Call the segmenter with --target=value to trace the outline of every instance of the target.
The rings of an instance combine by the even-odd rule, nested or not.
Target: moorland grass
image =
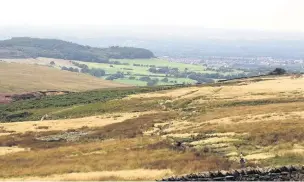
[[[130,101],[126,101],[118,100],[132,94],[153,92],[156,91],[165,90],[182,87],[178,85],[174,85],[172,86],[142,87],[111,89],[96,90],[84,92],[74,93],[70,93],[65,95],[47,96],[40,99],[33,99],[17,101],[11,103],[6,105],[0,105],[0,121],[22,121],[31,119],[32,120],[39,120],[42,116],[46,114],[50,114],[50,118],[57,119],[71,117],[69,118],[81,117],[90,115],[98,113],[103,113],[109,111],[119,111],[132,110],[131,108],[135,111],[137,107],[140,111],[145,108],[150,109],[148,106],[152,104],[141,101],[134,100]],[[108,101],[116,99],[117,101],[109,102]],[[139,106],[141,102],[143,105]],[[78,107],[71,107],[73,106],[80,106]],[[127,107],[128,105],[133,107]],[[61,113],[60,110],[64,110]],[[131,101],[133,105],[130,104]]]
[[[8,156],[0,156],[0,175],[2,178],[28,176],[44,176],[54,174],[58,174],[76,172],[103,171],[137,169],[141,168],[148,169],[170,169],[177,174],[180,174],[197,171],[224,169],[228,169],[235,165],[234,163],[219,156],[214,156],[206,154],[205,156],[200,156],[196,155],[192,152],[183,152],[166,148],[154,148],[148,146],[160,142],[160,139],[156,137],[143,138],[139,138],[115,140],[110,140],[102,142],[94,142],[44,150],[24,152],[15,153]]]

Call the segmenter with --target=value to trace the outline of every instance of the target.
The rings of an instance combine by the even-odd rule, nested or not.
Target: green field
[[[99,63],[87,62],[75,60],[70,60],[47,58],[35,58],[31,59],[4,59],[5,62],[11,62],[27,64],[37,64],[45,66],[52,67],[59,69],[66,68],[71,68],[81,70],[81,68],[74,63],[77,63],[87,65],[89,69],[100,69],[104,70],[105,74],[100,76],[92,75],[98,77],[105,79],[110,76],[112,76],[119,72],[123,73],[124,77],[114,78],[113,81],[117,83],[122,83],[130,85],[139,86],[146,86],[148,82],[147,80],[144,81],[140,78],[144,77],[148,77],[152,80],[159,79],[155,85],[162,85],[185,84],[196,84],[198,79],[190,79],[188,76],[190,75],[177,76],[174,74],[169,74],[157,72],[152,73],[148,70],[153,66],[157,69],[168,67],[169,70],[178,69],[178,73],[184,74],[187,73],[193,73],[202,74],[204,78],[210,79],[214,81],[225,79],[227,79],[222,77],[241,76],[238,74],[242,74],[245,72],[238,70],[224,71],[218,70],[212,71],[206,67],[199,65],[180,63],[174,62],[170,62],[166,60],[157,58],[149,59],[111,59],[109,63]],[[217,77],[210,77],[205,74],[221,75],[221,78]],[[168,81],[166,82],[161,80],[167,77]],[[50,65],[50,62],[54,62],[54,65]],[[204,80],[200,82],[208,82]]]
[[[160,81],[159,81],[157,85],[168,85],[181,84],[185,83],[188,84],[193,84],[197,82],[194,80],[193,80],[186,78],[170,78],[169,77],[169,82],[164,82]],[[114,81],[121,83],[133,85],[142,86],[146,86],[147,84],[147,82],[136,79],[137,80],[133,80],[126,78],[119,78],[121,79],[117,79]],[[150,77],[152,78],[156,78],[161,79],[164,77]],[[172,82],[170,82],[170,81],[174,81]]]
[[[154,75],[164,75],[162,74],[155,74],[148,71],[149,67],[145,67],[133,66],[133,64],[154,65],[157,67],[166,66],[173,68],[177,68],[181,71],[182,71],[186,68],[190,71],[200,72],[209,73],[217,73],[215,72],[207,71],[204,69],[206,68],[201,65],[196,65],[180,63],[169,62],[169,61],[162,59],[155,58],[153,59],[111,59],[111,61],[118,61],[122,63],[128,63],[131,65],[113,65],[113,67],[110,67],[110,64],[106,63],[94,63],[77,61],[77,62],[88,65],[91,68],[101,68],[105,70],[107,74],[112,74],[118,72],[116,71],[126,72],[130,72],[133,74]],[[126,70],[128,69],[134,69],[132,70]]]
[[[112,62],[119,61],[121,65],[116,64],[100,63],[96,63],[77,61],[78,63],[85,64],[91,69],[94,68],[99,68],[105,70],[106,76],[103,76],[103,78],[107,78],[110,75],[120,72],[124,73],[125,77],[124,78],[114,79],[113,81],[121,83],[129,84],[139,86],[146,86],[148,82],[139,80],[139,78],[144,76],[148,76],[152,79],[159,79],[158,85],[164,85],[181,84],[185,83],[186,84],[193,84],[198,81],[187,78],[177,78],[170,75],[149,72],[148,70],[152,65],[158,68],[161,67],[178,68],[179,71],[182,72],[186,70],[190,72],[202,73],[211,74],[217,73],[219,72],[213,71],[208,71],[205,67],[201,65],[187,64],[182,63],[170,62],[166,60],[157,58],[151,59],[111,59]],[[232,75],[240,73],[239,71],[235,71],[228,73],[221,73],[219,74],[226,75]],[[167,77],[169,81],[167,82],[163,82],[160,80],[164,78]],[[129,79],[129,77],[135,77],[135,79]],[[129,65],[122,65],[127,64]],[[140,65],[142,66],[135,66]]]

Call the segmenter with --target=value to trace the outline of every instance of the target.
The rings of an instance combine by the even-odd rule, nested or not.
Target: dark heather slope
[[[227,171],[218,171],[208,172],[193,174],[177,177],[172,177],[165,179],[159,181],[304,181],[304,166],[282,166],[284,167],[268,168],[250,168],[242,169]]]
[[[25,37],[17,37],[11,39],[0,41],[0,58],[32,58],[43,57],[63,59],[74,60],[79,60],[89,62],[109,62],[109,59],[124,59],[147,58],[152,58],[156,56],[150,51],[142,48],[124,47],[113,46],[108,48],[99,48],[81,45],[65,41],[54,39],[45,39]]]

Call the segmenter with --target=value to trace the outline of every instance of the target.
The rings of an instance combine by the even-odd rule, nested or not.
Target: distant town
[[[304,67],[304,59],[286,59],[282,58],[264,57],[229,57],[213,56],[205,57],[201,59],[195,58],[177,58],[167,57],[165,56],[166,59],[172,62],[177,62],[191,64],[200,64],[208,67],[209,68],[220,69],[218,68],[237,69],[250,71],[257,70],[272,70],[272,69],[277,67],[281,67],[289,71],[290,72],[302,72]]]

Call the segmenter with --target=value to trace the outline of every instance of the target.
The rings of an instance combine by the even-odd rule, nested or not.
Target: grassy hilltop
[[[135,88],[126,88],[91,91],[43,98],[39,100],[24,100],[1,106],[0,145],[0,178],[4,179],[19,180],[25,179],[30,180],[152,180],[174,175],[210,170],[218,170],[234,168],[239,168],[238,157],[242,151],[247,161],[247,166],[263,166],[297,164],[304,164],[304,140],[303,129],[304,107],[303,86],[304,82],[303,78],[293,79],[286,76],[280,77],[270,76],[265,78],[246,79],[221,83],[197,86],[166,86]],[[39,121],[44,114],[48,114],[48,118],[43,121]]]
[[[126,85],[113,82],[97,78],[92,76],[79,73],[75,73],[56,69],[48,67],[36,65],[23,64],[13,63],[0,62],[0,93],[18,93],[34,91],[45,90],[56,90],[63,91],[61,90],[72,91],[82,91],[103,88],[124,87]]]

